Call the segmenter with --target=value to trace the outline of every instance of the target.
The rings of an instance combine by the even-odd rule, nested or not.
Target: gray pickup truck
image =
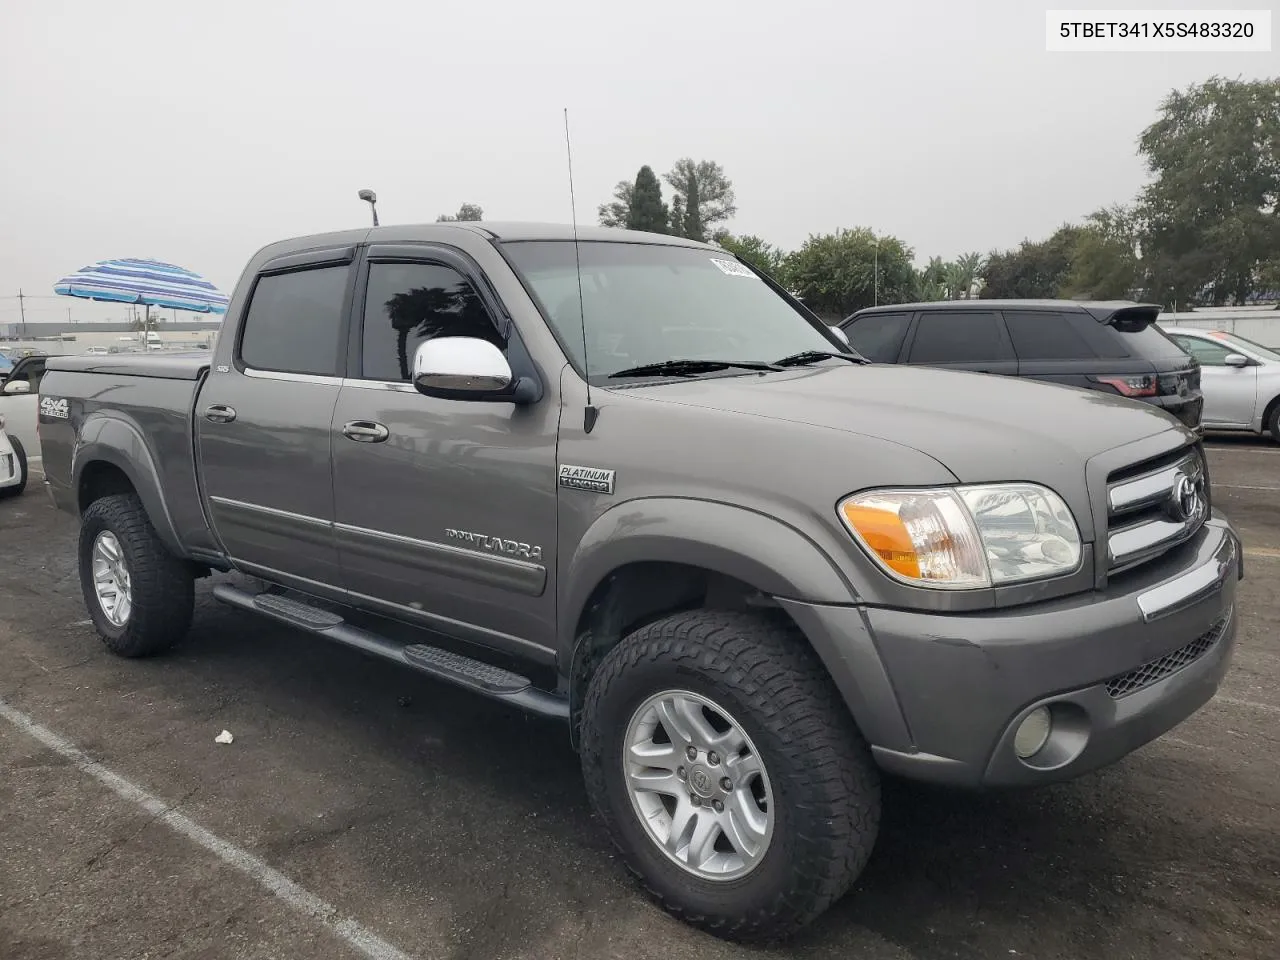
[[[79,566],[86,604],[105,646],[124,657],[156,653],[181,638],[193,615],[193,580],[219,570],[214,596],[237,607],[567,724],[595,809],[642,884],[672,913],[728,939],[772,940],[794,933],[846,892],[870,856],[880,820],[880,772],[968,787],[1034,785],[1067,779],[1114,761],[1180,723],[1214,695],[1232,655],[1243,553],[1230,525],[1212,508],[1206,459],[1198,438],[1166,413],[1137,402],[1072,388],[976,374],[869,364],[779,285],[713,245],[611,229],[457,223],[378,227],[288,240],[261,249],[240,278],[213,356],[53,358],[38,407],[47,486],[56,505],[80,517]]]

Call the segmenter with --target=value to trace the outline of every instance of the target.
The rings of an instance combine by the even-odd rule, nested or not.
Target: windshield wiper
[[[767,371],[777,371],[784,368],[780,365],[756,361],[703,360],[688,359],[677,359],[641,365],[621,370],[610,374],[609,378],[656,376],[690,376],[733,368]]]
[[[801,366],[816,362],[823,359],[842,359],[855,364],[867,364],[871,362],[859,355],[824,351],[810,350],[791,355],[775,362],[779,366],[783,367],[792,366]]]

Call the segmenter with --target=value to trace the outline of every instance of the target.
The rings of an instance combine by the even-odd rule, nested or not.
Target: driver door
[[[443,246],[371,246],[356,289],[357,320],[345,379],[331,420],[335,532],[349,603],[528,659],[550,663],[554,658],[557,512],[556,447],[560,404],[549,395],[529,405],[425,397],[411,385],[410,374],[417,346],[434,337],[461,336],[489,340],[509,355],[518,335],[502,333],[469,263]]]

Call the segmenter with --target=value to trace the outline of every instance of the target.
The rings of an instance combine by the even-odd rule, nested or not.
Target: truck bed
[[[40,389],[39,429],[48,489],[58,507],[76,512],[85,485],[102,479],[82,476],[76,463],[92,460],[95,447],[130,451],[127,457],[104,456],[129,476],[171,549],[191,557],[217,549],[203,510],[195,465],[193,411],[202,382],[212,363],[209,354],[73,356],[50,357]],[[147,503],[152,491],[163,491],[163,503]]]
[[[84,373],[102,373],[110,375],[186,380],[197,380],[210,366],[212,360],[208,351],[178,353],[61,356],[49,357],[45,370],[60,370]]]

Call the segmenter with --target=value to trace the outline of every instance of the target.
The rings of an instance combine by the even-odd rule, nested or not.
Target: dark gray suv
[[[888,305],[860,310],[839,324],[856,350],[875,362],[916,364],[1043,380],[1137,399],[1161,407],[1187,426],[1199,430],[1202,406],[1199,364],[1153,323],[1162,309],[1158,305],[1123,302],[972,300]]]

